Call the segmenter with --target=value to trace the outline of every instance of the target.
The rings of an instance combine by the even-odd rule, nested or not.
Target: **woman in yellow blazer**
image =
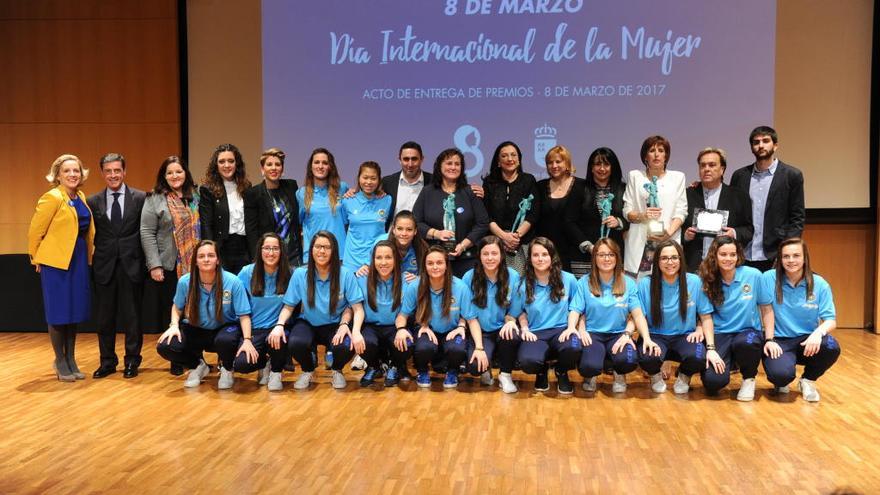
[[[75,344],[77,324],[90,319],[91,295],[89,281],[89,267],[94,249],[93,241],[95,232],[94,222],[84,194],[79,189],[89,174],[80,159],[73,155],[66,154],[58,157],[53,163],[46,178],[54,187],[39,198],[28,232],[28,250],[31,261],[41,278],[45,313],[51,342],[55,353],[54,368],[59,381],[72,381],[86,378],[75,362]]]

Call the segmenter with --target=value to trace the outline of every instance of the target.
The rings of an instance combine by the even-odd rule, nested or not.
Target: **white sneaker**
[[[755,378],[743,379],[741,387],[737,395],[737,401],[751,401],[754,399],[756,382]]]
[[[310,385],[313,374],[313,372],[307,372],[303,371],[295,382],[294,385],[294,389],[301,390],[308,389]]]
[[[691,376],[685,374],[680,372],[673,386],[674,394],[687,394],[690,388],[690,384]]]
[[[219,369],[220,375],[218,382],[218,389],[221,390],[231,389],[234,384],[234,380],[233,371],[227,370],[221,365]]]
[[[612,386],[612,393],[622,393],[626,392],[627,388],[626,375],[615,372],[613,373],[614,379]]]
[[[778,387],[774,387],[773,392],[774,390],[774,394],[779,395],[787,394],[791,391],[789,385],[785,385],[787,386]]]
[[[257,379],[258,385],[266,385],[269,379],[269,375],[271,372],[271,363],[267,362],[265,367],[257,371]]]
[[[519,390],[513,381],[510,373],[501,372],[499,376],[499,384],[502,391],[509,394],[515,393]]]
[[[333,388],[338,389],[344,389],[346,386],[346,381],[344,376],[342,372],[334,370],[332,373],[331,382]]]
[[[595,392],[597,389],[597,378],[595,376],[585,380],[582,384],[582,389],[587,392]]]
[[[488,371],[483,372],[480,377],[480,383],[483,385],[488,386],[492,386],[494,383],[494,378],[493,378],[491,370],[486,370]]]
[[[365,370],[368,365],[364,359],[360,355],[356,355],[352,362],[351,367],[352,370]]]
[[[651,388],[654,393],[663,393],[666,391],[667,387],[663,377],[663,372],[658,373],[650,376]]]
[[[820,398],[820,395],[815,385],[815,381],[801,378],[799,382],[799,389],[801,390],[803,399],[809,402],[819,402]]]
[[[189,388],[194,388],[199,386],[204,378],[209,373],[210,369],[204,360],[200,360],[199,365],[194,369],[190,371],[187,378],[184,383],[184,387]]]
[[[268,374],[267,383],[267,390],[271,392],[277,391],[281,391],[283,389],[282,376],[282,372],[271,372],[271,370]]]

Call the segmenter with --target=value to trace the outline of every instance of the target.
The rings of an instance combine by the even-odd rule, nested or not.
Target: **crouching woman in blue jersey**
[[[364,340],[360,330],[365,316],[362,304],[363,299],[354,274],[341,266],[338,244],[333,234],[328,231],[320,230],[313,236],[309,245],[308,264],[295,270],[283,299],[284,306],[269,337],[269,346],[277,351],[286,343],[289,352],[302,368],[302,373],[294,384],[294,388],[300,390],[309,388],[316,365],[314,352],[315,345],[323,345],[334,354],[331,383],[334,389],[345,388],[346,382],[342,369],[355,353],[364,352]],[[285,325],[293,313],[294,307],[302,302],[301,316],[294,322],[288,336],[285,330]]]
[[[183,384],[189,388],[198,387],[210,370],[202,355],[204,351],[217,352],[221,363],[218,389],[230,389],[233,385],[233,365],[236,355],[236,346],[225,342],[245,337],[237,352],[245,354],[248,361],[254,363],[258,361],[258,354],[251,342],[251,309],[244,287],[236,276],[222,269],[215,242],[204,240],[198,243],[192,258],[190,271],[179,279],[173,301],[169,328],[160,336],[157,346],[158,354],[170,362],[192,370]]]
[[[817,402],[821,399],[815,382],[835,363],[841,352],[838,342],[829,333],[836,328],[835,309],[830,285],[824,278],[812,272],[806,243],[798,237],[781,242],[775,267],[761,275],[765,294],[770,294],[771,300],[760,302],[772,304],[773,320],[771,324],[765,324],[764,367],[768,379],[776,388],[776,393],[788,393],[788,385],[796,378],[796,364],[803,364],[804,368],[799,384],[803,398],[810,402]]]
[[[465,324],[469,324],[472,336],[477,343],[482,340],[476,318],[471,306],[471,294],[467,287],[460,279],[453,277],[451,264],[447,260],[447,253],[440,245],[429,247],[423,264],[424,270],[418,282],[407,285],[401,309],[396,320],[397,333],[395,339],[395,346],[401,352],[406,352],[412,344],[413,360],[417,373],[417,386],[425,388],[430,386],[429,364],[445,361],[446,376],[443,384],[444,388],[457,388],[459,371],[467,356],[465,332]],[[409,316],[414,316],[414,329],[418,328],[415,338],[407,323]]]

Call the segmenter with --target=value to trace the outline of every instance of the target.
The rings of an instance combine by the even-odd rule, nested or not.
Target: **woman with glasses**
[[[660,369],[664,360],[679,362],[678,376],[673,387],[675,394],[685,394],[689,391],[691,375],[702,371],[708,362],[720,372],[725,364],[715,349],[712,328],[712,307],[702,290],[702,283],[697,275],[686,272],[682,247],[675,241],[668,239],[659,243],[652,264],[651,275],[640,280],[638,286],[640,303],[647,318],[648,328],[641,340],[640,366],[651,376],[651,388],[654,393],[664,393],[667,387]],[[697,331],[697,314],[704,333]],[[707,341],[703,345],[704,334]]]
[[[636,281],[624,274],[620,250],[616,242],[609,238],[602,238],[597,241],[592,250],[593,268],[589,275],[579,279],[576,294],[570,306],[569,329],[577,326],[583,347],[578,370],[585,380],[581,388],[588,392],[595,392],[597,388],[597,377],[604,371],[606,359],[611,361],[614,374],[612,392],[621,393],[627,391],[626,375],[638,367],[638,353],[632,337],[635,328],[642,335],[646,334],[647,324],[639,301]]]
[[[796,378],[796,365],[801,364],[805,367],[798,383],[804,400],[816,403],[821,399],[815,382],[837,361],[841,351],[839,344],[829,333],[836,328],[835,309],[831,287],[825,279],[811,270],[809,253],[805,242],[799,238],[792,238],[781,242],[774,268],[764,273],[761,278],[765,294],[769,295],[770,300],[759,303],[772,305],[774,317],[771,324],[765,324],[764,367],[768,379],[775,387],[776,393],[787,393],[789,384]]]

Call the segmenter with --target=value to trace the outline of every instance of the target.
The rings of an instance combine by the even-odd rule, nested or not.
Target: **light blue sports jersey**
[[[222,300],[222,321],[215,320],[214,290],[216,290],[216,285],[209,291],[199,286],[200,293],[199,304],[199,322],[196,326],[210,330],[214,330],[227,323],[235,321],[241,316],[251,314],[251,307],[246,293],[239,279],[234,275],[222,269],[221,273],[223,289]],[[178,280],[173,303],[182,313],[185,309],[191,274],[187,273]],[[185,317],[182,322],[190,323]]]
[[[469,320],[476,318],[471,302],[472,296],[467,286],[457,277],[452,278],[452,302],[448,319],[442,317],[442,305],[443,293],[431,291],[432,316],[429,322],[429,327],[438,334],[445,334],[457,327],[459,322],[459,317]],[[419,280],[415,280],[406,287],[403,304],[400,314],[408,317],[416,314]]]
[[[342,207],[348,226],[345,242],[343,265],[355,273],[361,266],[369,264],[372,253],[372,249],[378,237],[385,233],[385,226],[391,206],[392,199],[390,195],[386,195],[381,198],[367,198],[363,192],[358,192],[354,197],[342,199]]]
[[[340,251],[340,258],[344,257],[344,250],[346,241],[345,218],[341,202],[342,197],[348,190],[348,186],[343,180],[340,184],[335,214],[330,208],[328,191],[327,187],[315,186],[310,210],[307,214],[305,207],[305,187],[299,188],[296,192],[299,208],[299,218],[303,234],[303,263],[308,262],[312,237],[320,230],[326,230],[334,234]]]
[[[657,325],[652,321],[651,312],[650,284],[651,276],[640,279],[638,287],[641,306],[648,323],[650,334],[667,335],[680,335],[689,333],[694,331],[696,327],[696,314],[711,314],[713,310],[711,304],[702,289],[702,282],[696,274],[686,273],[687,307],[686,318],[682,320],[679,313],[679,290],[678,281],[672,284],[662,281],[661,299],[663,319],[662,325]]]
[[[736,333],[748,329],[761,329],[762,327],[758,306],[760,301],[768,299],[763,295],[763,285],[761,281],[761,273],[758,269],[743,265],[736,269],[733,281],[729,284],[722,282],[721,286],[724,297],[724,303],[720,306],[715,306],[713,315],[714,333]]]
[[[806,280],[801,280],[796,286],[792,286],[786,277],[782,285],[783,303],[777,303],[775,295],[776,271],[770,270],[762,274],[761,280],[766,299],[759,301],[759,304],[772,304],[775,322],[774,337],[790,338],[808,334],[813,332],[821,321],[836,320],[836,311],[830,286],[825,279],[817,274],[813,274],[814,286],[812,295],[807,299],[806,292]]]
[[[520,275],[508,266],[508,294],[506,307],[499,307],[495,299],[498,289],[497,283],[487,280],[486,308],[481,308],[472,300],[472,305],[483,333],[491,333],[499,331],[504,324],[505,316],[509,315],[515,318],[522,313],[523,299],[522,294],[517,290],[520,282]],[[474,274],[474,268],[463,274],[462,281],[470,290],[472,287],[472,282]]]
[[[396,317],[402,306],[403,301],[403,297],[406,292],[408,284],[402,279],[402,287],[400,304],[397,308],[393,308],[393,280],[382,281],[381,279],[377,281],[376,294],[376,311],[371,308],[368,301],[368,289],[367,284],[369,278],[366,276],[356,278],[359,287],[363,298],[363,305],[365,313],[365,323],[377,325],[394,325]]]
[[[363,297],[357,283],[356,278],[353,273],[343,267],[340,267],[339,297],[335,310],[331,315],[329,311],[330,289],[330,280],[315,277],[315,306],[308,306],[307,281],[307,273],[308,267],[303,266],[295,270],[283,299],[284,305],[295,306],[302,301],[302,308],[301,317],[312,325],[317,326],[335,324],[341,320],[341,314],[345,308],[363,301]]]
[[[419,275],[419,270],[417,257],[415,249],[411,244],[402,260],[402,270],[407,273],[410,273],[415,275]],[[374,245],[383,240],[389,240],[389,234],[386,233],[376,238],[374,242]]]
[[[577,290],[577,280],[574,275],[565,271],[561,271],[562,281],[565,289],[563,297],[556,303],[551,300],[551,290],[549,286],[536,283],[534,293],[534,300],[530,304],[526,299],[525,278],[522,278],[518,290],[523,301],[523,308],[527,316],[529,328],[532,332],[563,327],[567,327],[567,322],[570,303]]]
[[[249,264],[242,268],[238,276],[245,290],[250,302],[252,310],[251,316],[253,329],[270,329],[277,323],[278,317],[283,306],[283,294],[276,294],[277,271],[273,274],[264,273],[264,287],[263,296],[254,296],[251,291],[251,284],[254,268],[254,264]]]
[[[593,295],[589,287],[589,276],[582,277],[577,284],[577,292],[570,305],[569,309],[585,315],[587,331],[599,333],[620,333],[625,331],[628,318],[631,311],[641,308],[636,281],[624,274],[625,288],[623,295],[615,296],[612,291],[613,281],[607,284],[600,281],[601,296]]]

